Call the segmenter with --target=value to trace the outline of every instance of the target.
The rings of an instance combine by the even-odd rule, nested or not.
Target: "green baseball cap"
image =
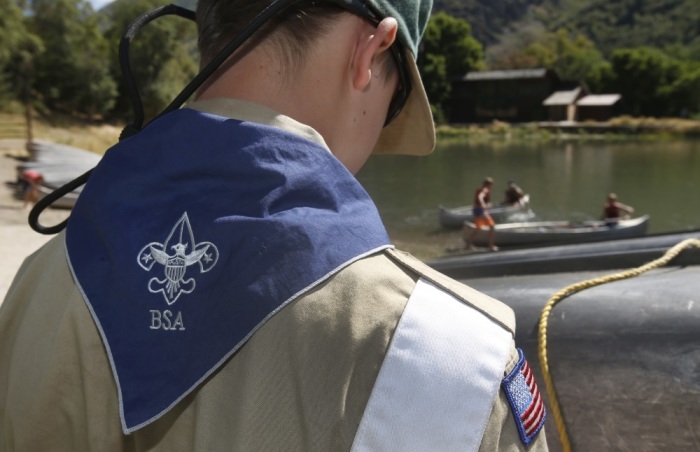
[[[416,64],[419,43],[429,20],[432,7],[432,0],[362,0],[382,18],[393,17],[398,21],[398,38],[403,47],[406,54],[405,62],[407,67],[411,85],[411,91],[405,105],[395,120],[384,128],[373,152],[377,153],[415,155],[426,155],[432,152],[435,146],[435,131],[431,108]]]
[[[432,152],[435,146],[435,131],[431,108],[416,64],[419,43],[429,21],[433,0],[360,0],[380,19],[392,17],[398,21],[398,39],[405,54],[403,59],[411,88],[405,103],[399,114],[383,129],[373,152],[387,154],[426,155]],[[352,11],[357,11],[356,4],[359,0],[326,0]],[[177,0],[178,5],[195,11],[197,0]]]

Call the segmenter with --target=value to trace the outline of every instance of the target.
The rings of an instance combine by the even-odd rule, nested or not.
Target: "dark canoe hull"
[[[686,249],[668,266],[639,276],[594,287],[572,295],[556,305],[549,316],[547,342],[548,360],[573,449],[583,451],[614,450],[699,450],[698,427],[700,423],[700,263],[700,248]],[[659,256],[668,248],[686,238],[700,238],[700,230],[693,233],[670,234],[601,244],[612,248],[607,256],[596,260],[586,258],[596,253],[583,251],[592,245],[559,246],[541,250],[524,250],[482,254],[483,257],[518,254],[507,258],[512,262],[521,261],[517,272],[506,270],[497,274],[491,267],[492,277],[471,276],[458,278],[468,285],[506,303],[515,311],[517,326],[516,339],[536,373],[541,392],[545,389],[538,358],[538,325],[542,308],[551,296],[568,285],[621,270],[619,265],[628,253],[627,262],[641,264]],[[568,271],[542,273],[538,259],[567,262]],[[561,450],[556,427],[550,414],[546,428],[551,450]],[[431,265],[454,277],[455,267],[447,267],[437,259]],[[616,267],[616,270],[600,270],[595,267]],[[576,267],[577,256],[584,256]],[[472,274],[480,273],[472,266]]]
[[[665,251],[674,245],[686,239],[700,237],[700,230],[677,233],[648,235],[644,237],[595,243],[543,246],[535,248],[526,248],[512,249],[495,253],[477,253],[444,257],[427,262],[432,267],[456,279],[497,276],[508,276],[621,269],[639,266],[662,256]],[[693,248],[686,251],[676,258],[675,263],[679,265],[700,265],[700,249]]]
[[[454,229],[461,229],[465,221],[473,221],[472,205],[453,208],[448,208],[443,206],[439,206],[439,223],[443,228]],[[489,213],[495,221],[505,221],[512,216],[516,215],[524,219],[534,218],[534,214],[529,207],[529,195],[526,196],[521,204],[509,206],[494,206],[489,209]]]
[[[603,222],[595,221],[577,223],[565,222],[534,222],[497,224],[495,228],[494,243],[499,246],[515,246],[548,243],[579,243],[639,237],[645,235],[648,227],[649,217],[645,216],[634,219],[620,220],[616,226],[607,226]],[[488,242],[488,229],[480,228],[472,239],[471,244],[479,246],[486,246]],[[465,233],[468,234],[477,228],[473,223],[465,222]]]

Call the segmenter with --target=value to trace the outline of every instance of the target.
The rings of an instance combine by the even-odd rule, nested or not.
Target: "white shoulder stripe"
[[[353,451],[462,451],[478,450],[508,359],[512,337],[510,333],[478,311],[421,278],[417,284],[404,310],[371,394],[352,447]]]

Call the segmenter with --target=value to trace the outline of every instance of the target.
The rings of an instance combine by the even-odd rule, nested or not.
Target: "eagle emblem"
[[[186,211],[172,229],[164,243],[152,242],[143,247],[139,252],[137,260],[139,265],[146,271],[150,271],[156,263],[164,266],[164,280],[154,277],[149,280],[148,288],[151,293],[162,293],[168,305],[173,304],[182,293],[191,293],[194,289],[196,284],[193,277],[186,279],[187,268],[197,263],[201,273],[205,273],[215,266],[219,257],[219,252],[215,245],[210,242],[195,242],[194,235]]]

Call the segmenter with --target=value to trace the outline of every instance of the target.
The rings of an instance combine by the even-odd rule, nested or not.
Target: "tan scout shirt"
[[[399,320],[419,278],[424,278],[467,302],[513,332],[513,315],[509,308],[438,273],[407,255],[391,250],[372,255],[350,265],[278,312],[220,369],[163,417],[128,436],[121,433],[117,389],[100,335],[68,267],[62,232],[24,262],[0,309],[0,451],[349,451]],[[499,390],[487,423],[480,450],[524,450],[505,395]],[[544,430],[527,450],[547,450]],[[511,361],[504,370],[504,376],[514,367],[518,355],[511,343]]]

